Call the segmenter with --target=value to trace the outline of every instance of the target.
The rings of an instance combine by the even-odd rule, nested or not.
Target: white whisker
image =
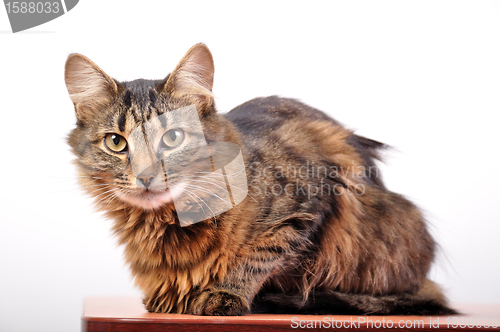
[[[187,192],[192,194],[200,199],[208,208],[212,213],[213,215],[213,217],[216,221],[216,216],[214,212],[210,207],[201,197],[194,193],[186,189],[183,189]]]
[[[197,200],[191,193],[186,190],[186,192],[190,197],[194,199],[195,202],[199,205],[203,212],[205,212],[205,211],[201,205]],[[185,202],[183,198],[182,197],[181,195],[181,199]]]
[[[231,189],[234,188],[238,189],[243,192],[244,192],[248,195],[253,199],[256,201],[258,201],[249,194],[248,194],[248,190],[243,189],[240,187],[233,184],[229,184],[229,185]],[[200,178],[210,180],[208,179],[207,178],[207,176],[185,176],[192,179],[196,179]],[[219,180],[211,178],[209,179],[213,181],[214,181],[218,182],[222,184],[226,184],[226,182],[224,181]],[[208,183],[215,184],[215,183],[209,181],[205,181],[195,180],[197,182],[204,182]]]
[[[206,188],[201,186],[192,185],[192,184],[185,185],[191,188],[200,190],[212,196],[216,197],[227,204],[233,208],[233,207],[239,210],[240,209],[236,206],[232,206],[234,205],[230,202],[224,199],[218,195],[210,191]],[[227,190],[226,191],[227,193]]]

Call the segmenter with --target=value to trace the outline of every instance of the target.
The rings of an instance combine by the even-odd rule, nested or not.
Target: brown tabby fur
[[[420,211],[405,198],[386,189],[379,177],[375,163],[383,144],[356,135],[319,111],[293,100],[274,97],[254,99],[223,115],[216,113],[212,96],[213,64],[211,54],[204,44],[193,46],[166,80],[153,81],[141,80],[121,83],[109,77],[89,59],[77,54],[70,55],[66,64],[66,82],[79,121],[67,140],[76,155],[82,185],[108,217],[114,220],[114,230],[125,249],[125,256],[137,284],[144,293],[144,302],[148,311],[213,315],[239,315],[251,312],[355,313],[368,314],[452,314],[438,286],[425,278],[434,256],[435,245]],[[173,202],[154,209],[141,208],[119,198],[112,189],[137,190],[127,154],[113,154],[102,145],[107,133],[117,133],[126,138],[135,127],[155,116],[192,104],[197,106],[207,142],[225,141],[239,144],[246,164],[249,193],[245,200],[236,207],[216,217],[185,227],[180,227]],[[341,193],[321,192],[311,195],[306,188],[335,189]],[[279,189],[287,188],[295,192],[278,193]]]

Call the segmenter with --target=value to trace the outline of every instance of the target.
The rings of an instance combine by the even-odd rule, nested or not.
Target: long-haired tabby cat
[[[217,113],[212,92],[214,69],[211,53],[205,45],[199,44],[190,49],[171,74],[162,80],[138,80],[121,83],[109,76],[88,58],[78,54],[69,55],[65,67],[65,82],[76,111],[77,125],[67,139],[74,152],[83,188],[94,197],[98,205],[114,223],[114,228],[136,283],[144,294],[144,305],[151,312],[205,315],[241,315],[251,312],[337,314],[452,314],[439,287],[426,278],[435,253],[435,245],[420,211],[405,198],[385,188],[375,163],[384,144],[356,135],[320,111],[294,100],[275,97],[259,98],[246,102],[226,114]],[[179,215],[191,209],[208,211],[216,193],[227,188],[223,181],[210,177],[211,171],[198,172],[192,167],[194,142],[200,137],[190,130],[200,124],[208,152],[219,142],[237,144],[244,163],[244,180],[238,189],[249,191],[238,204],[224,212],[207,215],[205,219],[183,227]],[[169,116],[195,109],[198,120],[182,127]],[[132,137],[137,134],[149,137],[140,143]]]

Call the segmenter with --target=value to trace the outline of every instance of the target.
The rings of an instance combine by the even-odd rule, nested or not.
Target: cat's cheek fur
[[[244,315],[250,312],[248,301],[241,296],[222,289],[209,289],[201,294],[198,298],[195,299],[191,305],[190,312],[195,315],[220,316],[237,316]]]

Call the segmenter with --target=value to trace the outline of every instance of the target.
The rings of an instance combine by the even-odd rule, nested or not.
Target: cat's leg
[[[307,240],[312,229],[310,225],[312,218],[310,214],[297,214],[292,218],[288,218],[272,224],[263,226],[265,230],[256,231],[260,236],[252,242],[241,248],[234,258],[233,263],[228,266],[227,272],[221,280],[217,281],[206,289],[200,290],[196,297],[193,297],[188,307],[188,313],[199,315],[243,315],[250,312],[253,299],[259,292],[268,280],[277,273],[282,274],[288,267],[298,265],[301,254],[306,250],[311,242]]]
[[[218,283],[203,291],[190,304],[189,313],[197,315],[226,316],[235,315],[244,315],[250,312],[252,300],[258,292],[263,284],[269,277],[273,269],[279,265],[279,260],[274,261],[273,264],[269,264],[265,267],[261,266],[257,267],[253,264],[251,260],[243,260],[238,266],[230,271],[223,281]]]

